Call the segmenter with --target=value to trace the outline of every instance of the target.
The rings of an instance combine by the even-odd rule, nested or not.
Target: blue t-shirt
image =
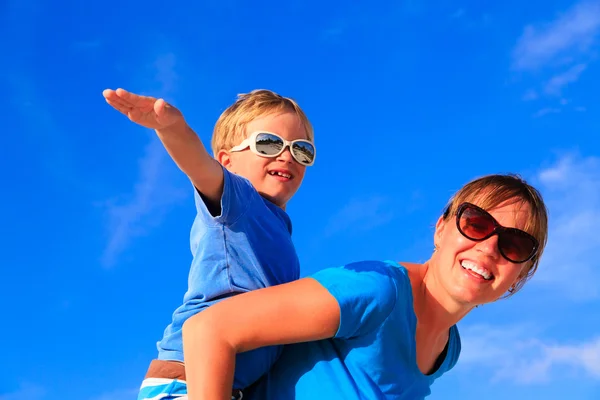
[[[434,373],[425,376],[419,369],[416,362],[416,316],[414,312],[411,285],[406,269],[394,262],[365,261],[348,265],[344,267],[323,270],[313,275],[338,301],[341,312],[340,326],[333,339],[284,346],[283,354],[267,375],[245,394],[244,398],[255,400],[287,399],[304,400],[317,400],[322,399],[365,400],[384,399],[407,400],[421,399],[430,394],[430,387],[434,381],[454,366],[458,359],[460,351],[460,339],[456,326],[451,327],[444,359]]]
[[[191,230],[191,251],[194,256],[188,279],[188,290],[184,296],[182,305],[175,310],[171,324],[165,329],[163,338],[157,345],[159,353],[158,359],[183,361],[182,326],[187,319],[206,308],[225,298],[237,294],[289,282],[299,278],[299,261],[291,237],[291,222],[286,212],[260,195],[248,180],[224,170],[224,184],[221,202],[221,215],[212,216],[201,196],[195,191],[197,214]],[[244,388],[254,382],[270,368],[281,352],[281,346],[264,348],[238,355],[236,361],[235,388]],[[236,328],[236,321],[231,321],[232,330]]]

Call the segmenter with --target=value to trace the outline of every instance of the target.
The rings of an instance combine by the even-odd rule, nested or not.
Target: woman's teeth
[[[484,278],[486,280],[490,280],[494,277],[493,276],[490,272],[485,269],[470,261],[465,260],[461,262],[461,266],[465,269],[472,271]]]

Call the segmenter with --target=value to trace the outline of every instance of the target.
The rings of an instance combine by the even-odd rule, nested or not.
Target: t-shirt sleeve
[[[376,261],[366,261],[364,262],[350,264],[343,267],[326,269],[318,272],[312,276],[331,293],[338,303],[340,308],[340,324],[334,338],[347,339],[364,335],[378,328],[391,313],[397,303],[397,285],[391,273],[391,267],[385,263]]]
[[[207,206],[206,202],[200,194],[197,189],[194,189],[194,194],[197,213],[200,218],[208,225],[215,224],[231,225],[246,213],[252,202],[256,201],[261,198],[257,191],[247,179],[230,172],[222,166],[224,179],[223,188],[220,204],[220,215],[213,216]]]

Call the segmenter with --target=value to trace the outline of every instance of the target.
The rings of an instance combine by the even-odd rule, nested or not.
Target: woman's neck
[[[419,325],[427,329],[427,331],[435,335],[447,335],[449,329],[464,317],[473,307],[458,303],[448,296],[443,288],[430,271],[430,260],[423,264],[401,263],[408,271],[413,293],[413,306]]]

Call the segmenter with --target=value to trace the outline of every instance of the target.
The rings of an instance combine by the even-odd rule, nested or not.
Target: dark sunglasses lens
[[[468,238],[475,240],[480,240],[492,233],[495,227],[493,219],[485,213],[475,208],[469,207],[467,206],[461,213],[459,219],[459,226],[462,233]]]
[[[315,155],[315,149],[313,145],[309,142],[300,141],[302,142],[295,142],[292,146],[293,155],[298,162],[302,164],[310,164],[314,161]]]
[[[514,232],[506,231],[500,235],[498,244],[504,256],[512,262],[523,262],[531,257],[535,249],[535,244],[532,238],[528,236]]]
[[[281,138],[272,134],[265,133],[261,133],[256,136],[256,150],[261,154],[268,156],[273,156],[278,155],[281,151],[283,147],[283,142]]]

